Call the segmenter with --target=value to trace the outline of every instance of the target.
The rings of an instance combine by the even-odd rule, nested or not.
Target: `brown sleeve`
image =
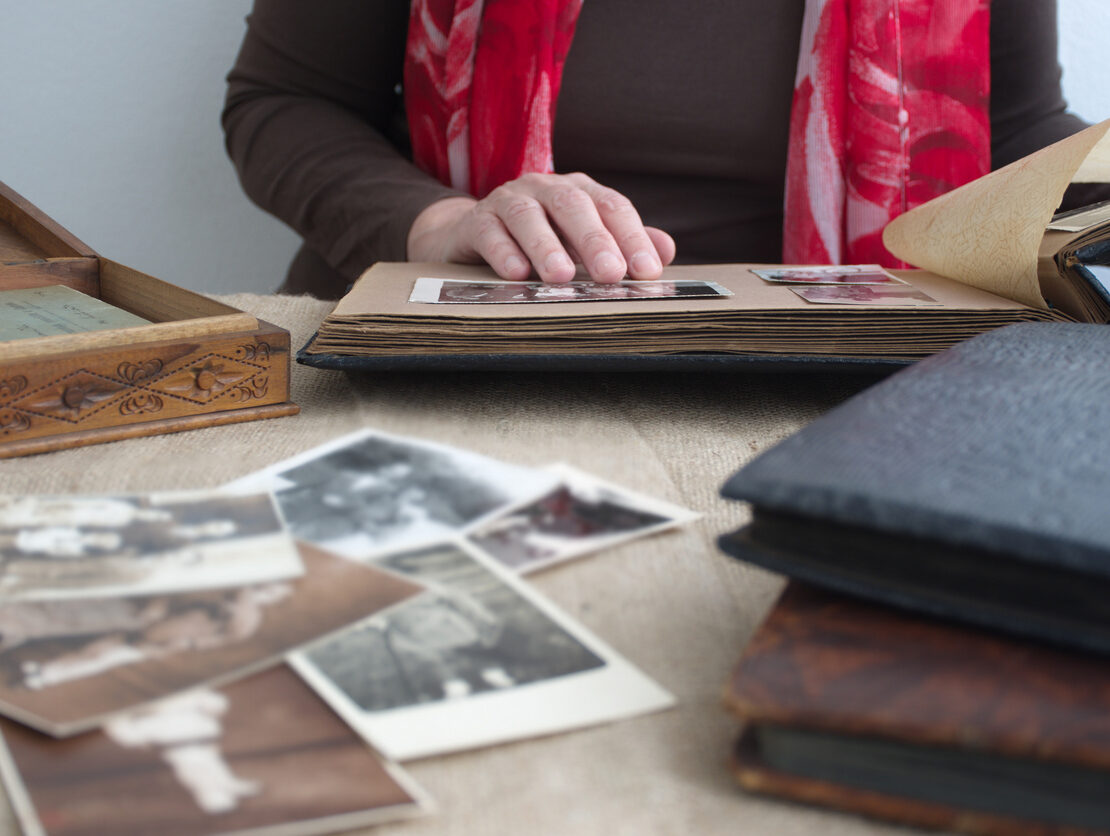
[[[992,168],[999,168],[1078,131],[1088,125],[1067,110],[1061,87],[1062,70],[1057,57],[1057,0],[994,0],[991,4],[991,54],[992,88],[991,96]]]
[[[992,77],[991,112],[992,136],[992,168],[998,168],[1086,128],[1088,124],[1067,110],[1061,87],[1062,70],[1058,62],[1057,45],[1057,0],[993,0],[991,11],[991,55]],[[1074,184],[1066,192],[1061,208],[1068,209],[1110,198],[1110,186],[1103,184]]]
[[[303,237],[308,247],[349,281],[377,260],[405,260],[407,234],[414,218],[427,204],[456,193],[416,168],[405,155],[407,141],[402,104],[399,94],[409,6],[404,0],[255,0],[240,53],[230,74],[222,121],[228,150],[247,195],[261,207],[287,223]]]

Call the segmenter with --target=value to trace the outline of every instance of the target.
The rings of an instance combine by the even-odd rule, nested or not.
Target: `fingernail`
[[[573,264],[565,253],[558,252],[554,252],[547,257],[544,264],[547,272],[552,273],[570,268],[573,269]]]
[[[601,275],[612,274],[622,270],[621,263],[612,253],[607,252],[603,252],[596,258],[594,266],[596,276]]]
[[[647,251],[638,251],[630,257],[630,265],[633,271],[638,274],[647,274],[658,273],[661,269],[661,264],[657,257]]]
[[[527,267],[526,263],[520,258],[516,256],[509,256],[504,263],[504,270],[506,273],[513,274],[518,273]]]

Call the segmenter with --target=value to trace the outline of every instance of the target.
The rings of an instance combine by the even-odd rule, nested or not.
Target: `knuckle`
[[[623,194],[613,189],[602,187],[599,192],[596,201],[599,207],[604,211],[610,214],[625,214],[636,213],[631,201]]]
[[[489,246],[483,250],[483,255],[487,256],[491,261],[503,262],[508,257],[517,254],[517,248],[508,240],[501,238],[491,242]]]
[[[613,239],[610,233],[603,229],[593,229],[587,231],[580,236],[579,241],[580,248],[587,251],[592,251],[611,246]]]
[[[629,233],[616,238],[618,245],[623,252],[629,252],[644,249],[655,250],[649,238],[644,235],[636,233]]]
[[[590,198],[578,187],[571,185],[559,185],[550,189],[547,196],[549,205],[556,211],[570,212],[583,210],[591,203]]]
[[[514,195],[504,201],[501,207],[501,215],[508,221],[514,221],[534,215],[542,209],[536,200],[530,197],[519,195]]]
[[[545,256],[561,250],[561,245],[558,239],[552,235],[538,235],[528,240],[525,246],[526,251],[533,253],[537,253]]]
[[[496,237],[501,233],[502,229],[500,221],[493,214],[484,212],[475,216],[474,223],[475,237],[481,240],[485,240]]]

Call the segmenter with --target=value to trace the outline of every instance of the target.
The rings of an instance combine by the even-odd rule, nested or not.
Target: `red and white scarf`
[[[807,0],[793,103],[785,193],[784,263],[897,263],[881,244],[881,229],[897,215],[990,171],[989,85],[989,0]],[[413,0],[404,71],[405,98],[416,164],[447,184],[481,197],[500,184],[531,171],[553,171],[552,131],[560,81],[583,0]]]

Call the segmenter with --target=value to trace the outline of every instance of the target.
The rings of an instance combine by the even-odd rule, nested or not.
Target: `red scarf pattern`
[[[896,263],[881,244],[881,229],[896,215],[990,171],[989,87],[989,0],[807,0],[792,113],[785,194],[784,263]],[[560,82],[582,0],[412,0],[404,76],[405,98],[416,164],[446,184],[481,197],[500,184],[530,171],[552,171],[552,129]]]
[[[481,197],[500,184],[528,172],[553,171],[552,136],[556,100],[582,0],[412,0],[404,76],[405,100],[416,164],[446,184]]]
[[[881,229],[897,215],[990,171],[989,68],[989,7],[986,0],[817,0],[807,3],[792,112],[786,184],[783,261],[787,263],[876,263],[899,266],[881,243]]]

